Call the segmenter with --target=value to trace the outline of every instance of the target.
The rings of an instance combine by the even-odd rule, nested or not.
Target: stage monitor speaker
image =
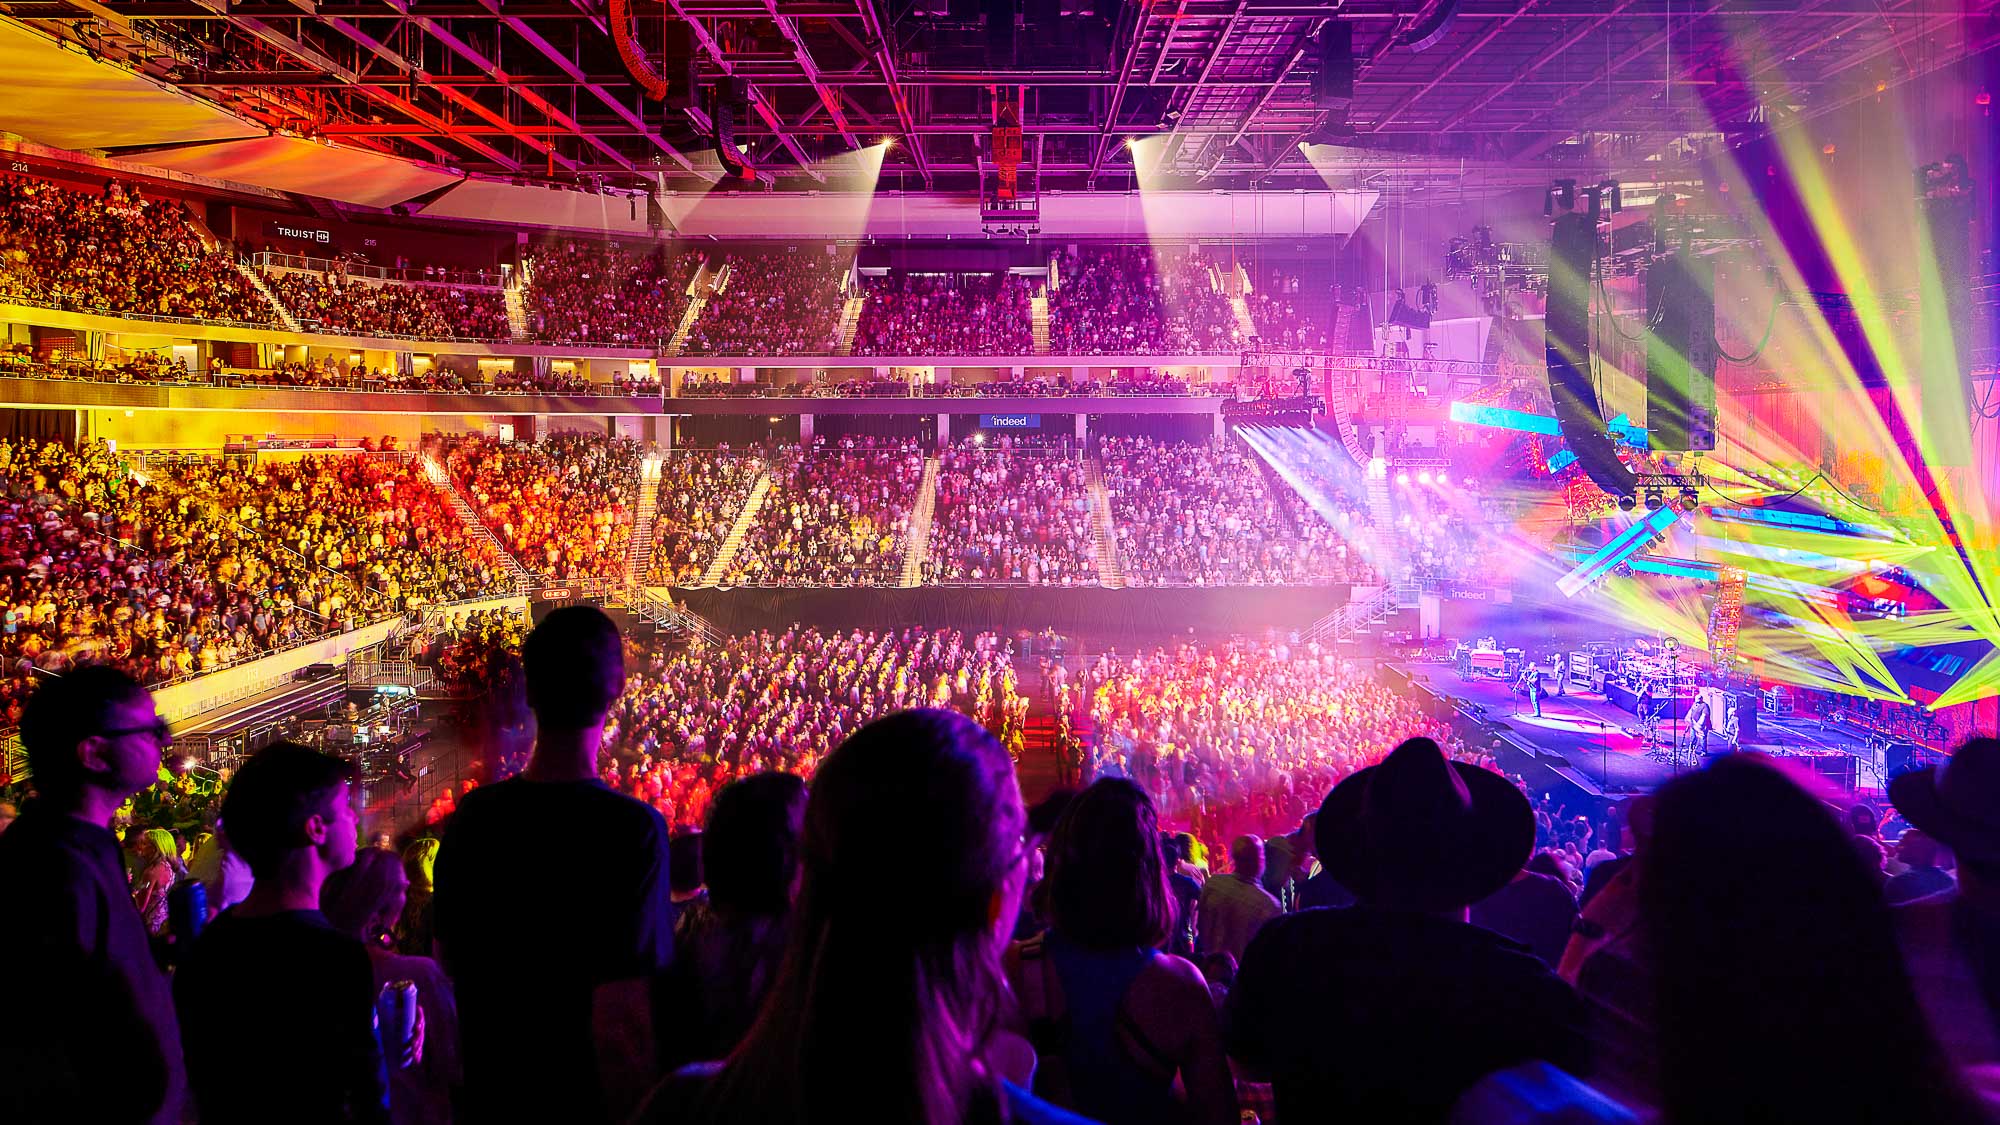
[[[1355,70],[1353,47],[1353,26],[1344,20],[1334,17],[1322,26],[1315,43],[1318,67],[1315,74],[1313,88],[1316,107],[1322,109],[1346,109],[1354,98]]]
[[[1647,400],[1647,425],[1652,449],[1670,451],[1712,451],[1716,444],[1715,330],[1714,271],[1711,261],[1683,252],[1653,264],[1647,275],[1648,321],[1653,327],[1646,340]]]
[[[1596,225],[1588,212],[1570,212],[1555,218],[1551,243],[1545,325],[1545,351],[1547,372],[1560,434],[1588,477],[1606,492],[1618,497],[1637,494],[1637,477],[1618,459],[1589,372],[1591,360],[1590,310],[1591,278],[1597,239]]]

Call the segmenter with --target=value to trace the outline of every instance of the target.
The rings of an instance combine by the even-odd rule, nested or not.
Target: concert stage
[[[1645,748],[1637,716],[1587,689],[1574,689],[1563,695],[1544,693],[1540,718],[1531,714],[1526,697],[1514,695],[1505,681],[1460,678],[1449,663],[1432,664],[1390,664],[1385,667],[1409,676],[1414,686],[1436,697],[1462,715],[1467,741],[1475,745],[1499,738],[1512,753],[1501,755],[1510,769],[1537,785],[1534,767],[1540,766],[1595,796],[1648,791],[1703,761],[1699,751],[1685,756],[1677,764]],[[1865,739],[1802,715],[1776,720],[1760,714],[1755,736],[1745,738],[1742,749],[1798,759],[1798,764],[1821,775],[1835,788],[1861,793],[1879,792],[1883,784],[1881,763]],[[1667,748],[1688,738],[1685,720],[1660,720],[1659,739]],[[1711,733],[1707,749],[1713,753],[1728,752],[1727,741]]]

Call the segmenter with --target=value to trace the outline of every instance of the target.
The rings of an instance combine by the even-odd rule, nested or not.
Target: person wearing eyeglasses
[[[173,1123],[180,1119],[185,1085],[179,1035],[168,984],[152,955],[145,924],[133,904],[117,840],[108,826],[123,803],[154,783],[171,735],[147,691],[125,673],[107,666],[88,666],[45,681],[27,703],[20,727],[37,796],[0,840],[0,888],[5,888],[7,925],[0,927],[0,965],[9,966],[12,1019],[0,1022],[0,1121],[88,1120]]]

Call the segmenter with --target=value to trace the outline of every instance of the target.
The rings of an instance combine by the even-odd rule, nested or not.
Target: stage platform
[[[1482,678],[1462,679],[1449,663],[1386,665],[1491,731],[1489,735],[1595,796],[1647,792],[1702,762],[1698,752],[1676,762],[1656,756],[1644,745],[1637,716],[1594,692],[1576,689],[1564,695],[1544,694],[1539,718],[1530,713],[1527,698],[1514,695],[1504,681]],[[1863,795],[1880,792],[1883,774],[1881,760],[1864,738],[1805,717],[1775,719],[1760,714],[1755,737],[1745,739],[1742,749],[1779,756],[1836,754],[1853,760],[1851,765],[1834,758],[1810,757],[1801,760],[1837,787]],[[1685,720],[1660,720],[1659,740],[1667,745],[1688,739]],[[1711,733],[1708,751],[1727,752],[1727,742]]]

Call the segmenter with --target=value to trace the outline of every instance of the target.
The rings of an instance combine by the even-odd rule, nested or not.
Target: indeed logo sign
[[[1036,414],[1009,414],[997,415],[985,414],[980,416],[979,426],[983,429],[1039,429],[1041,425],[1040,415]]]

